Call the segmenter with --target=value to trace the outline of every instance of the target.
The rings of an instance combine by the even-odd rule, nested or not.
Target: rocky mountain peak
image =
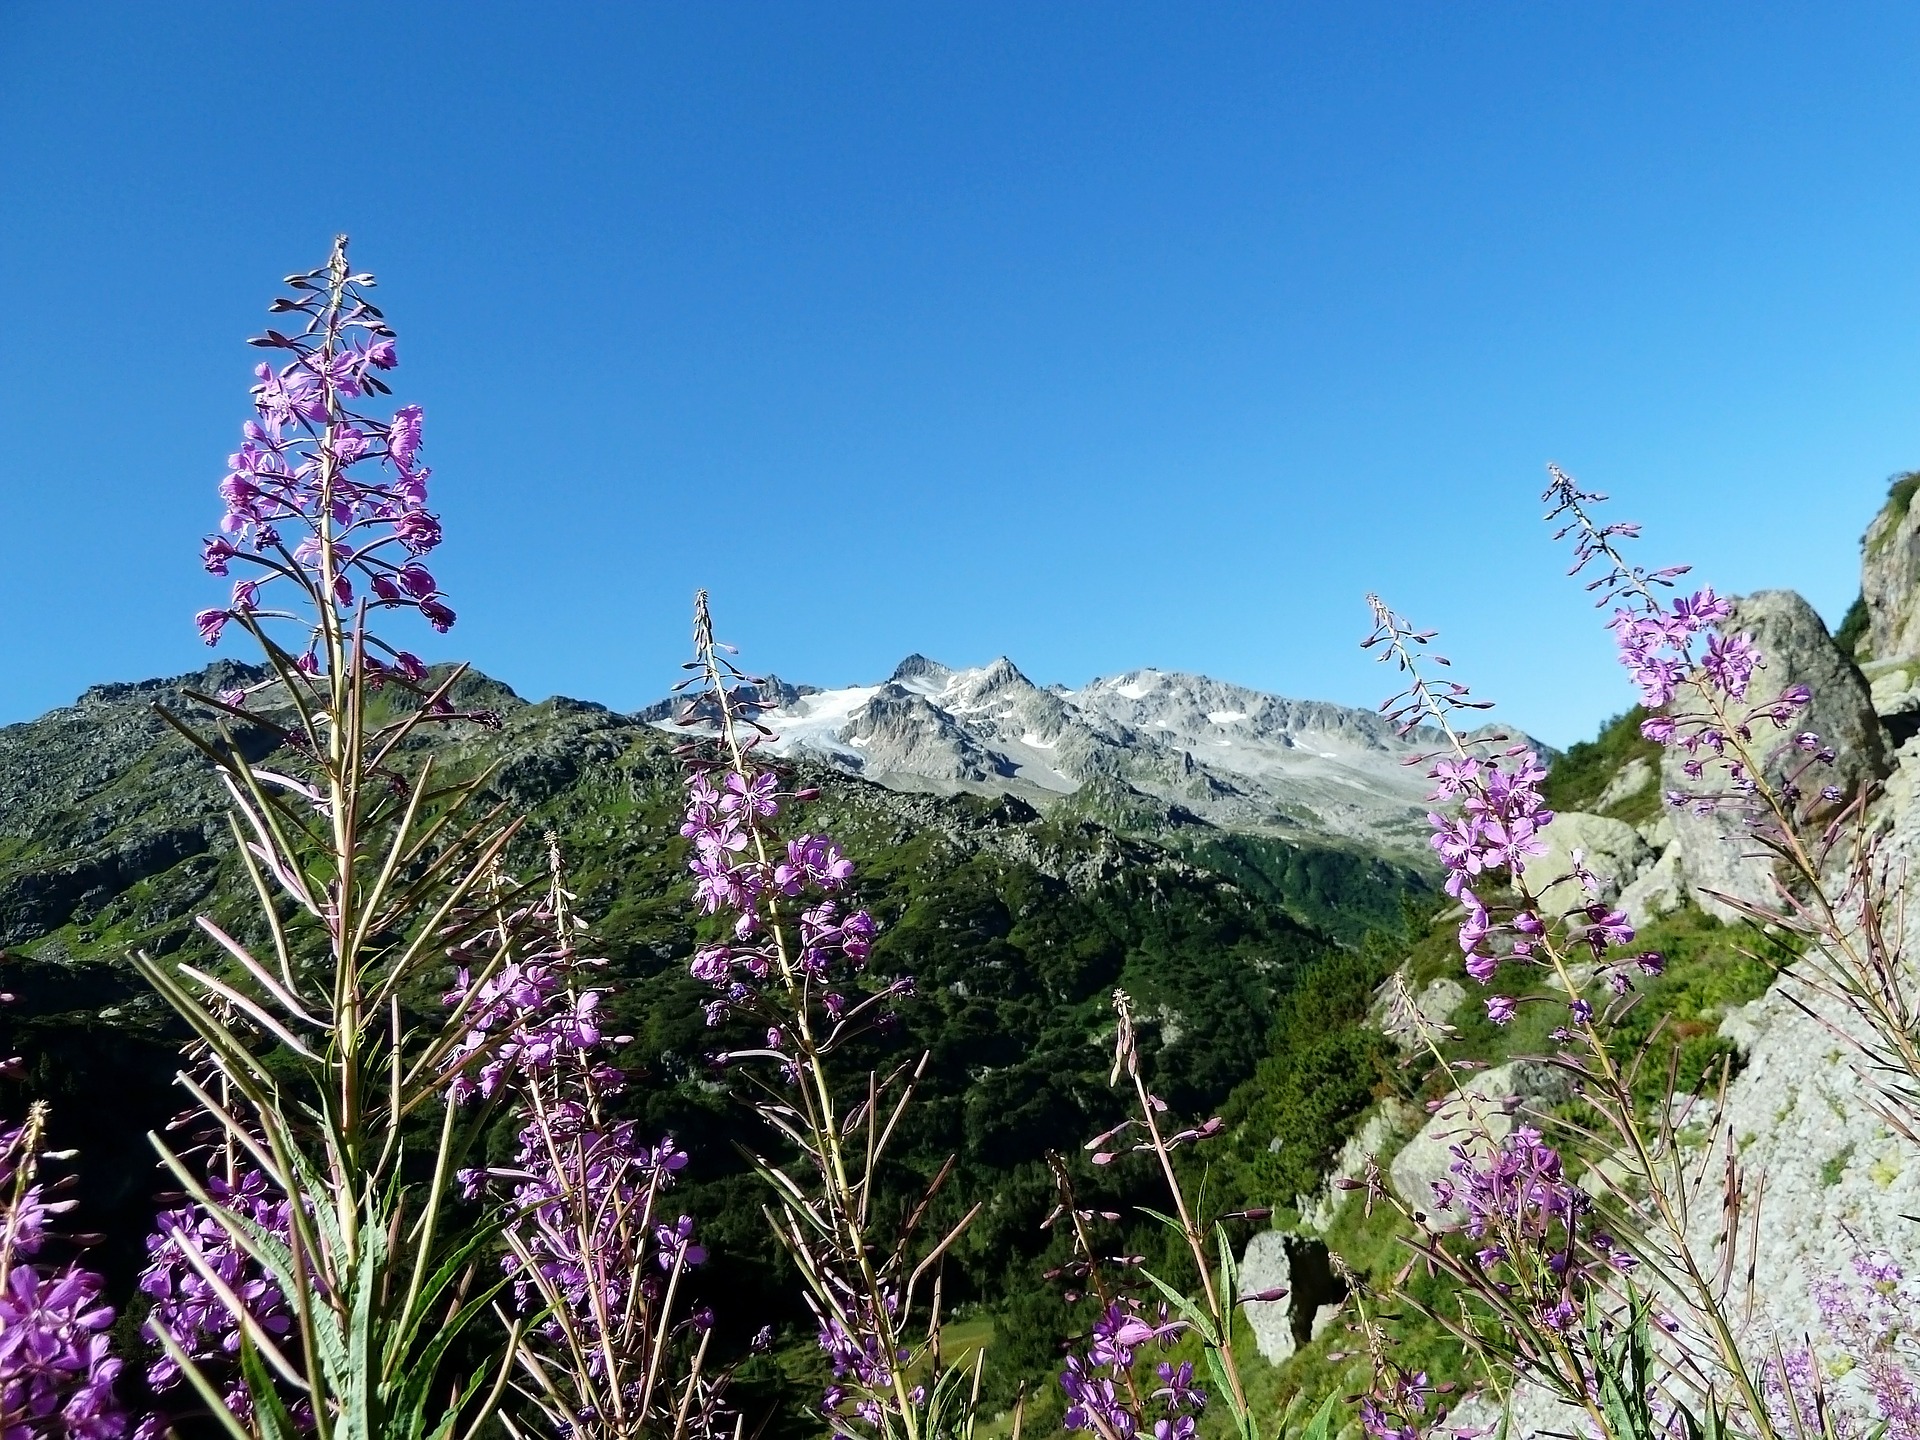
[[[954,675],[952,669],[915,651],[900,662],[889,677],[890,682],[903,685],[913,681],[927,681],[942,686]]]
[[[1079,689],[1037,686],[1008,656],[974,668],[955,668],[915,652],[879,684],[824,690],[792,686],[762,719],[774,733],[773,752],[819,758],[899,790],[977,791],[1048,805],[1092,785],[1104,794],[1118,787],[1163,810],[1170,805],[1210,823],[1311,839],[1354,841],[1406,857],[1426,858],[1423,775],[1400,762],[1433,737],[1400,738],[1378,714],[1330,703],[1292,700],[1201,675],[1144,667],[1092,681]]]

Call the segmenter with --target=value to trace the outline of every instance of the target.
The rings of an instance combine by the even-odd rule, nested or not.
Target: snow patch
[[[838,733],[861,711],[879,690],[878,685],[817,692],[800,698],[792,707],[767,711],[760,719],[776,736],[768,747],[778,754],[791,754],[798,748],[832,752],[859,748],[864,737],[841,740]]]

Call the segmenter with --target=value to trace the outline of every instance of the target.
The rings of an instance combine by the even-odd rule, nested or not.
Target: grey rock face
[[[1644,929],[1656,919],[1681,908],[1686,899],[1686,887],[1677,847],[1670,845],[1656,861],[1620,893],[1618,903],[1636,929]]]
[[[1752,696],[1765,701],[1793,684],[1808,684],[1815,698],[1800,723],[1837,751],[1836,764],[1816,770],[1819,784],[1836,784],[1849,791],[1864,780],[1884,777],[1891,766],[1888,745],[1862,672],[1836,647],[1816,611],[1794,591],[1760,591],[1736,601],[1734,614],[1721,629],[1750,635],[1766,658],[1766,668],[1754,678]],[[1740,812],[1724,805],[1701,812],[1691,805],[1673,811],[1674,841],[1687,887],[1710,913],[1729,921],[1741,912],[1700,892],[1711,890],[1763,904],[1772,898],[1769,861],[1756,853]],[[1755,736],[1765,746],[1764,765],[1770,777],[1778,781],[1806,757],[1793,747],[1792,732],[1766,729]],[[1666,791],[1693,792],[1703,787],[1682,771],[1687,754],[1675,747],[1663,756],[1661,783]]]
[[[1920,655],[1920,515],[1911,504],[1915,489],[1910,476],[1897,480],[1888,501],[1866,531],[1862,544],[1862,596],[1868,611],[1867,651],[1875,661]]]
[[[140,880],[172,871],[183,905],[192,905],[210,882],[209,867],[196,863],[225,838],[224,797],[200,755],[164,721],[156,706],[205,722],[209,717],[185,692],[209,693],[258,681],[264,672],[222,661],[200,672],[175,679],[90,687],[74,704],[39,719],[0,729],[0,854],[7,856],[6,883],[0,887],[0,945],[19,944],[60,926],[76,915],[89,917]],[[262,759],[273,747],[265,729],[240,726],[231,738],[250,759]]]
[[[1362,1125],[1346,1140],[1316,1194],[1296,1196],[1296,1207],[1307,1230],[1322,1234],[1328,1232],[1342,1207],[1353,1199],[1352,1192],[1342,1188],[1341,1181],[1360,1179],[1370,1164],[1397,1139],[1416,1130],[1423,1116],[1419,1108],[1397,1097],[1388,1097],[1369,1113]]]
[[[1613,901],[1654,859],[1648,844],[1632,826],[1610,817],[1580,812],[1560,812],[1540,836],[1548,849],[1526,863],[1525,884],[1536,894],[1547,894],[1562,908],[1577,904],[1583,892],[1573,877],[1574,851],[1581,851],[1582,863],[1600,885],[1599,899]]]
[[[1347,1291],[1332,1270],[1326,1246],[1316,1238],[1271,1229],[1251,1236],[1240,1264],[1240,1292],[1243,1297],[1283,1287],[1289,1293],[1276,1300],[1249,1300],[1242,1305],[1261,1355],[1275,1365],[1285,1360],[1327,1323],[1321,1312],[1336,1312]]]
[[[1405,1203],[1434,1217],[1458,1220],[1461,1212],[1437,1207],[1433,1183],[1449,1178],[1457,1147],[1464,1147],[1471,1158],[1482,1158],[1514,1129],[1517,1115],[1523,1124],[1525,1107],[1552,1105],[1573,1093],[1566,1071],[1537,1061],[1515,1060],[1471,1077],[1462,1086],[1464,1094],[1449,1098],[1395,1157],[1388,1170],[1392,1186]]]
[[[1603,812],[1622,802],[1639,794],[1657,782],[1658,770],[1645,756],[1634,756],[1605,787],[1594,803],[1596,810]]]

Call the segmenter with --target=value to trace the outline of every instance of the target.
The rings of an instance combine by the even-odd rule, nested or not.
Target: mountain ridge
[[[1093,787],[1115,787],[1228,829],[1361,846],[1416,863],[1430,863],[1426,845],[1427,779],[1418,759],[1447,743],[1438,731],[1422,728],[1405,737],[1380,713],[1318,700],[1297,700],[1193,673],[1141,667],[1072,687],[1035,684],[1004,654],[982,666],[956,668],[915,652],[877,684],[827,688],[792,684],[774,675],[752,687],[773,754],[812,757],[898,790],[1009,794],[1044,807]],[[635,714],[663,727],[675,723],[676,705],[664,700]],[[1550,757],[1552,751],[1518,731],[1500,731]]]

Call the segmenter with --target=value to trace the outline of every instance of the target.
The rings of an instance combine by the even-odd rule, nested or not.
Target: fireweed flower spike
[[[1173,1157],[1176,1151],[1221,1135],[1226,1127],[1218,1117],[1176,1129],[1165,1102],[1149,1090],[1144,1077],[1131,997],[1117,989],[1112,997],[1115,1020],[1114,1056],[1109,1082],[1132,1091],[1134,1115],[1086,1143],[1093,1165],[1108,1165],[1126,1151],[1152,1156],[1172,1203],[1173,1215],[1159,1217],[1179,1238],[1197,1273],[1200,1294],[1192,1296],[1141,1266],[1140,1257],[1105,1258],[1091,1234],[1103,1217],[1078,1205],[1070,1175],[1062,1158],[1050,1155],[1058,1201],[1046,1224],[1069,1221],[1077,1260],[1070,1274],[1099,1306],[1088,1337],[1070,1352],[1059,1382],[1068,1401],[1065,1422],[1069,1430],[1090,1430],[1105,1440],[1126,1440],[1150,1434],[1158,1440],[1188,1440],[1210,1395],[1195,1382],[1192,1364],[1160,1360],[1149,1374],[1143,1361],[1189,1331],[1198,1339],[1236,1437],[1251,1440],[1263,1429],[1251,1410],[1233,1346],[1233,1311],[1247,1299],[1274,1299],[1274,1295],[1243,1296],[1224,1220],[1265,1218],[1266,1210],[1220,1218],[1208,1233],[1196,1220]],[[1154,1287],[1142,1293],[1134,1276]]]
[[[776,1233],[798,1265],[833,1377],[819,1411],[833,1433],[919,1440],[970,1430],[980,1382],[979,1364],[950,1368],[940,1357],[938,1289],[924,1313],[915,1309],[940,1258],[980,1207],[928,1248],[915,1233],[928,1205],[951,1171],[951,1162],[932,1178],[922,1202],[888,1241],[878,1237],[870,1183],[927,1058],[858,1077],[851,1102],[838,1092],[832,1060],[855,1035],[892,1028],[895,1004],[913,994],[910,976],[883,982],[867,973],[879,924],[848,897],[855,868],[834,840],[811,832],[780,840],[773,828],[809,796],[782,789],[778,775],[754,753],[766,731],[755,721],[755,686],[714,639],[704,591],[695,600],[694,657],[681,724],[692,729],[684,825],[695,905],[710,931],[692,960],[692,974],[713,989],[706,1022],[735,1043],[713,1057],[722,1074],[738,1071],[757,1092],[754,1109],[802,1158],[794,1170],[755,1158],[775,1197]]]
[[[690,1158],[668,1138],[647,1145],[634,1121],[615,1118],[608,1104],[624,1087],[624,1076],[607,1062],[606,1048],[628,1038],[603,1036],[596,1019],[602,992],[584,988],[604,963],[578,955],[584,925],[573,915],[556,838],[548,836],[550,887],[515,927],[525,938],[521,960],[494,970],[484,998],[469,1008],[471,1031],[454,1058],[457,1099],[466,1104],[505,1087],[516,1097],[517,1149],[510,1165],[460,1172],[463,1191],[499,1195],[507,1250],[501,1264],[511,1283],[513,1311],[524,1322],[515,1343],[522,1397],[550,1434],[589,1440],[708,1436],[725,1428],[721,1397],[728,1376],[703,1373],[712,1314],[689,1306],[682,1283],[706,1259],[690,1218],[663,1208],[663,1197]],[[459,1005],[475,986],[465,969],[448,1004]],[[502,1417],[510,1433],[522,1434],[522,1422],[510,1414]]]
[[[1901,1263],[1886,1251],[1857,1254],[1849,1276],[1831,1276],[1814,1282],[1813,1295],[1832,1342],[1845,1361],[1860,1368],[1878,1418],[1885,1424],[1887,1440],[1920,1440],[1920,1334],[1916,1334],[1916,1321],[1920,1321],[1920,1284],[1908,1278]]]
[[[420,462],[423,411],[412,404],[386,415],[367,408],[390,390],[381,376],[398,365],[394,333],[368,296],[373,277],[346,273],[343,243],[327,269],[287,278],[291,295],[274,302],[274,313],[299,318],[285,330],[270,328],[251,342],[276,357],[255,367],[254,410],[218,490],[225,509],[217,532],[202,543],[202,562],[211,575],[240,574],[228,606],[200,611],[194,620],[207,644],[216,644],[230,620],[256,628],[267,619],[295,619],[288,605],[313,617],[290,653],[327,651],[330,664],[338,665],[337,638],[353,627],[357,607],[414,610],[443,634],[455,620],[425,560],[442,540],[440,521],[426,508],[431,469]],[[403,653],[371,641],[396,664]]]
[[[1591,566],[1598,574],[1587,586],[1616,607],[1612,621],[1623,659],[1655,713],[1641,726],[1646,737],[1683,753],[1691,788],[1668,792],[1668,804],[1703,811],[1732,810],[1745,825],[1758,851],[1774,860],[1776,895],[1770,904],[1719,896],[1761,924],[1811,940],[1793,980],[1826,1007],[1855,1017],[1862,1025],[1834,1029],[1909,1134],[1920,1130],[1920,1028],[1912,1023],[1920,998],[1899,938],[1906,871],[1867,819],[1868,788],[1851,795],[1829,779],[1836,751],[1801,722],[1813,697],[1805,684],[1789,684],[1771,696],[1754,679],[1764,660],[1746,636],[1708,632],[1733,612],[1708,589],[1667,604],[1660,594],[1684,568],[1648,572],[1627,562],[1617,543],[1637,533],[1637,527],[1601,524],[1594,513],[1604,497],[1582,490],[1565,472],[1550,466],[1549,516],[1575,544],[1575,573]]]
[[[253,1325],[278,1338],[288,1337],[294,1325],[288,1297],[267,1270],[240,1247],[208,1208],[192,1201],[160,1214],[146,1243],[149,1262],[140,1275],[139,1288],[151,1301],[148,1324],[172,1343],[147,1369],[147,1384],[161,1397],[187,1388],[187,1376],[173,1354],[183,1354],[209,1377],[217,1377],[225,1407],[235,1416],[252,1417],[252,1400],[238,1363],[243,1330]],[[289,1202],[258,1173],[234,1168],[231,1180],[221,1170],[207,1177],[206,1190],[213,1203],[284,1245],[292,1235]],[[311,1429],[311,1413],[297,1394],[287,1397],[299,1428]],[[243,1310],[236,1315],[228,1297],[240,1300]]]

